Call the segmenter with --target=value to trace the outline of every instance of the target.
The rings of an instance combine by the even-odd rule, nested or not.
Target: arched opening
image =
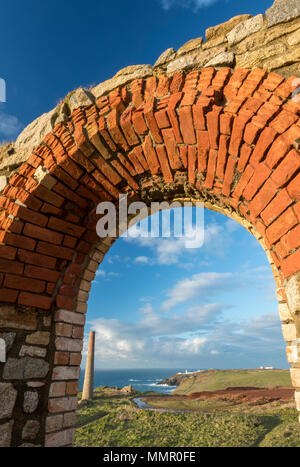
[[[0,427],[7,435],[6,444],[21,445],[29,412],[36,427],[35,443],[48,446],[72,445],[84,325],[91,284],[101,262],[115,239],[108,238],[100,241],[95,229],[99,218],[96,212],[98,203],[108,201],[118,205],[120,194],[127,194],[129,202],[177,201],[202,201],[207,208],[219,211],[244,225],[257,239],[266,251],[275,278],[284,338],[288,344],[288,358],[293,367],[291,372],[297,400],[300,388],[298,355],[299,269],[299,154],[295,142],[299,136],[298,106],[290,98],[295,88],[294,79],[283,81],[283,77],[257,69],[251,70],[237,69],[233,74],[229,68],[216,69],[208,67],[188,74],[161,75],[135,80],[100,96],[79,90],[63,120],[47,134],[29,157],[10,178],[1,195],[1,242],[0,251],[3,286],[0,292],[2,326],[15,340],[1,374],[3,390],[11,392],[13,401],[18,391],[18,401],[6,412]]]
[[[258,368],[263,365],[278,368],[286,368],[284,361],[284,347],[275,292],[276,286],[266,255],[254,237],[235,221],[219,213],[205,210],[206,243],[190,250],[185,248],[185,239],[175,238],[120,238],[113,244],[98,270],[89,296],[86,330],[95,330],[97,334],[96,369],[95,386],[124,386],[130,384],[139,391],[154,390],[156,378],[167,378],[159,368],[170,376],[180,371],[216,368],[221,369]],[[107,427],[112,419],[107,407],[106,398],[98,399],[101,393],[97,392],[97,399],[88,409],[80,410],[79,421],[84,420],[83,414],[93,410],[99,414],[99,424],[86,414],[86,421],[94,424],[78,429],[76,445],[103,446],[109,438],[115,447],[119,428],[111,426],[112,433],[108,435]],[[122,411],[113,414],[122,423],[122,417],[137,421],[136,431],[125,423],[122,427],[124,439],[136,446],[147,438],[138,439],[138,417],[129,406],[127,413],[122,404]],[[102,412],[107,420],[103,425],[103,439],[100,433]],[[135,368],[143,368],[144,372],[134,372]],[[152,369],[148,374],[146,368]],[[150,432],[154,431],[155,423]]]

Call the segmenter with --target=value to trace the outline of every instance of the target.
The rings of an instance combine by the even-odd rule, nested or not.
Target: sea
[[[121,388],[125,386],[132,385],[133,389],[141,392],[152,391],[168,394],[175,390],[177,386],[170,386],[163,384],[159,384],[162,379],[168,378],[178,373],[181,373],[198,371],[198,369],[176,368],[170,368],[164,369],[160,368],[158,369],[124,369],[102,370],[95,370],[94,377],[94,388],[102,386],[116,387]],[[82,369],[79,384],[79,390],[83,390],[84,372]]]

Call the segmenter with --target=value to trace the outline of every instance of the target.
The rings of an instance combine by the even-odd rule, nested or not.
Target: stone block
[[[27,391],[24,395],[23,408],[25,413],[27,413],[31,414],[35,412],[38,406],[39,402],[39,394],[36,392],[31,391]]]
[[[80,367],[59,366],[54,368],[53,373],[53,381],[76,380],[79,379],[80,373]]]
[[[0,327],[28,330],[35,330],[37,327],[37,319],[36,314],[28,313],[23,313],[16,310],[14,306],[2,305],[0,308]]]
[[[48,346],[50,339],[50,333],[48,332],[42,332],[38,331],[38,332],[31,334],[26,337],[26,342],[27,344],[38,345]]]
[[[176,53],[174,49],[173,48],[169,48],[159,56],[159,57],[155,63],[154,67],[157,67],[162,65],[168,62],[174,58]]]
[[[30,420],[28,421],[27,421],[23,429],[22,434],[22,438],[25,440],[34,440],[37,436],[39,432],[40,427],[40,423],[38,421],[34,420]]]
[[[227,39],[230,46],[240,42],[248,36],[257,32],[263,27],[263,15],[260,14],[256,16],[238,24],[238,25],[227,34]]]
[[[10,418],[12,415],[15,404],[17,397],[17,392],[14,388],[12,384],[8,383],[0,383],[0,419]]]
[[[60,447],[72,445],[74,440],[75,430],[73,429],[68,429],[54,434],[50,434],[46,435],[45,442],[45,447]]]
[[[5,424],[1,425],[0,426],[0,447],[10,447],[11,445],[12,432],[14,421],[11,421]]]
[[[65,417],[61,414],[59,415],[51,416],[47,417],[46,422],[46,433],[56,432],[56,431],[60,430],[63,426],[63,417]]]
[[[20,380],[25,379],[44,378],[48,374],[49,368],[49,364],[45,361],[41,359],[28,357],[24,357],[19,359],[9,358],[4,366],[3,377],[4,380]]]
[[[47,352],[45,348],[36,347],[23,345],[20,351],[19,356],[22,357],[26,356],[33,357],[38,357],[42,358],[46,357],[46,354]]]
[[[280,23],[285,22],[293,18],[300,16],[300,5],[299,0],[278,0],[266,11],[266,15],[268,27],[270,27]]]

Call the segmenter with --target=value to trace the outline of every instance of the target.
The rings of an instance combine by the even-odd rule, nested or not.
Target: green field
[[[209,391],[224,389],[231,387],[256,387],[273,388],[277,386],[280,387],[291,387],[291,380],[289,370],[210,370],[194,375],[188,376],[173,393],[176,394],[190,394],[194,392]]]
[[[95,398],[85,406],[81,406],[78,411],[75,447],[237,447],[300,447],[300,425],[298,421],[298,413],[292,400],[288,402],[274,402],[260,405],[242,404],[231,405],[223,401],[200,401],[194,400],[182,402],[181,408],[192,410],[188,413],[171,413],[138,409],[132,401],[133,396],[122,395],[111,390],[100,388],[95,391]],[[282,371],[274,372],[251,372],[242,370],[237,372],[216,372],[200,384],[206,389],[221,389],[230,386],[254,386],[261,387],[290,386],[289,372]],[[169,400],[165,406],[171,407],[178,408],[178,402]],[[134,397],[150,395],[155,393],[136,393]],[[226,383],[222,378],[226,377]]]

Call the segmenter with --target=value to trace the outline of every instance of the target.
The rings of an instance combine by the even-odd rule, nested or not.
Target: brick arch
[[[0,429],[13,433],[6,443],[12,445],[31,444],[51,446],[72,444],[77,401],[76,389],[80,371],[83,332],[89,291],[97,269],[114,239],[99,240],[96,231],[96,205],[103,200],[117,203],[120,194],[125,193],[134,201],[196,200],[235,219],[253,233],[265,249],[274,273],[284,336],[299,409],[300,373],[298,354],[300,333],[298,314],[300,310],[300,241],[300,160],[298,148],[300,133],[300,103],[291,97],[296,85],[294,76],[285,81],[282,76],[258,68],[252,70],[208,67],[187,74],[161,75],[135,80],[97,99],[87,92],[88,105],[81,103],[43,138],[28,158],[10,178],[0,197],[1,212],[0,216],[0,267],[2,287],[0,291],[0,321],[6,334],[14,334],[6,365],[0,365],[0,387],[10,392],[12,398],[18,392],[18,402],[1,419]],[[36,431],[34,436],[29,436],[28,417]]]

